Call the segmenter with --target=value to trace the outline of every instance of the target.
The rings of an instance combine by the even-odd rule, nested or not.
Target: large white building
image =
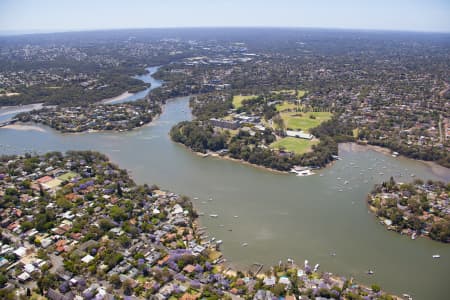
[[[286,133],[287,136],[292,137],[306,139],[310,140],[314,138],[314,136],[312,134],[301,131],[299,131],[287,130]]]

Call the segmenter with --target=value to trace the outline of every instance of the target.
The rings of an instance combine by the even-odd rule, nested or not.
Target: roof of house
[[[188,265],[186,265],[183,269],[185,272],[190,273],[194,272],[195,268],[196,267],[190,264]]]
[[[45,183],[50,181],[54,179],[53,178],[49,176],[45,176],[40,178],[36,181],[39,183]]]

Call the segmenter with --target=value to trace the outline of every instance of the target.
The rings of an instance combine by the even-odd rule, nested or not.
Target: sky
[[[118,0],[0,0],[0,32],[5,33],[20,33],[107,29],[138,28],[196,27],[300,27],[386,30],[450,32],[450,0],[269,0]]]

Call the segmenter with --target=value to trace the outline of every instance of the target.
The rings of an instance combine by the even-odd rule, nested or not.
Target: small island
[[[29,112],[21,113],[16,116],[16,121],[41,123],[59,131],[66,133],[73,133],[91,131],[128,131],[146,124],[150,123],[155,116],[161,113],[161,106],[156,102],[144,99],[138,101],[111,105],[105,104],[96,104],[83,106],[69,107],[58,106],[56,107],[47,107]]]
[[[412,183],[396,183],[392,177],[388,182],[384,182],[380,185],[376,185],[368,197],[368,203],[371,211],[376,214],[381,223],[391,230],[411,236],[414,239],[419,236],[430,237],[428,238],[445,243],[450,243],[450,184],[428,180],[425,184],[422,180],[416,180]]]
[[[377,284],[370,287],[356,284],[353,280],[318,271],[319,265],[312,266],[306,261],[300,268],[291,259],[263,273],[260,264],[247,272],[236,271],[223,264],[224,259],[219,249],[221,242],[207,236],[196,220],[197,215],[189,198],[160,189],[156,186],[136,185],[125,170],[121,170],[100,153],[88,151],[70,151],[65,154],[54,152],[41,155],[9,156],[0,156],[0,233],[1,239],[0,272],[0,299],[14,299],[17,294],[37,299],[42,295],[49,299],[73,299],[78,296],[87,299],[119,299],[131,296],[143,299],[154,297],[158,299],[270,299],[282,297],[286,299],[312,299],[320,297],[340,299],[400,299],[381,291]]]

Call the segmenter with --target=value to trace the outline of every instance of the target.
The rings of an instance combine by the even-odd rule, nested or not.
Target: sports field
[[[251,99],[257,97],[256,95],[236,95],[234,96],[232,101],[233,107],[237,109],[238,108],[242,107],[242,102],[245,100]]]
[[[274,149],[278,149],[282,148],[286,151],[293,152],[297,154],[302,154],[311,151],[311,147],[314,145],[319,143],[319,141],[317,140],[309,140],[291,137],[285,137],[271,144],[270,147]]]
[[[281,115],[284,121],[286,128],[289,128],[293,130],[301,130],[307,132],[312,128],[319,126],[323,122],[328,120],[332,118],[332,113],[328,112],[282,112]],[[309,117],[314,115],[314,118]]]

